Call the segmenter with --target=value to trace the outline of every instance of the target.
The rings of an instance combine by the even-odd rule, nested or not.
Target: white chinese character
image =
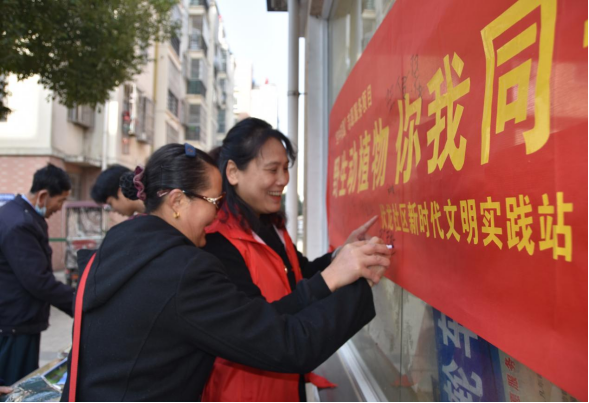
[[[471,331],[465,328],[461,325],[451,319],[448,319],[445,314],[442,313],[440,319],[438,319],[438,325],[442,331],[443,335],[443,339],[444,345],[448,346],[448,339],[452,340],[453,343],[456,348],[461,348],[460,335],[461,333],[463,335],[465,348],[465,353],[466,357],[471,358],[470,339],[478,339],[478,336]]]

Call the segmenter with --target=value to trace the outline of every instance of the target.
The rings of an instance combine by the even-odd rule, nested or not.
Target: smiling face
[[[289,162],[285,148],[281,142],[274,138],[269,138],[261,148],[257,157],[249,162],[245,170],[240,170],[232,163],[227,165],[227,176],[230,184],[234,186],[236,192],[243,201],[248,204],[257,215],[275,213],[279,211],[281,207],[281,197],[284,187],[289,183]]]

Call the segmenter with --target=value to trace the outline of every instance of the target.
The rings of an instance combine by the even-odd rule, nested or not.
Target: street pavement
[[[73,319],[63,312],[52,306],[49,321],[50,325],[48,329],[41,334],[40,358],[39,363],[40,367],[57,358],[59,352],[67,348],[71,345],[72,329]],[[65,271],[55,272],[56,278],[60,281],[65,282]]]

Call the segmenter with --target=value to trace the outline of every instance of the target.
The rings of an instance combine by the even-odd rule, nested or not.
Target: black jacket
[[[221,261],[229,278],[237,287],[241,291],[251,298],[263,298],[265,299],[257,285],[253,281],[250,272],[243,257],[239,251],[229,240],[219,233],[211,233],[206,235],[206,244],[202,249],[212,254]],[[312,261],[310,261],[297,250],[297,257],[302,276],[306,279],[311,279],[316,274],[325,269],[331,262],[331,253],[328,253]],[[261,234],[259,234],[262,239],[269,246],[282,258],[284,264],[288,269],[288,277],[291,290],[296,290],[297,286],[292,266],[286,254],[286,251],[279,238],[276,242],[272,242]],[[290,313],[293,308],[298,310],[297,296],[290,294],[273,303],[280,313]],[[310,281],[315,282],[315,277]]]
[[[0,335],[13,334],[36,334],[48,328],[50,305],[53,305],[71,316],[74,289],[56,280],[53,273],[51,259],[52,251],[49,245],[47,222],[19,194],[17,197],[0,208]]]
[[[213,256],[196,247],[178,231],[157,216],[145,216],[123,222],[109,230],[89,274],[84,297],[77,399],[99,401],[193,401],[199,399],[216,356],[267,370],[298,373],[310,371],[326,359],[375,315],[370,286],[362,280],[331,294],[320,276],[297,285],[298,312],[293,315],[280,315],[272,305],[259,298],[250,299],[228,279],[220,262]],[[69,379],[61,399],[68,400]]]

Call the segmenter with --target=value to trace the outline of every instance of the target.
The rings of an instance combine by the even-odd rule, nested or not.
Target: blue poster
[[[498,358],[498,353],[496,348],[469,330],[437,310],[433,309],[436,343],[438,358],[439,384],[441,401],[466,401],[473,402],[496,401],[503,401],[504,397],[500,369],[497,364]]]

